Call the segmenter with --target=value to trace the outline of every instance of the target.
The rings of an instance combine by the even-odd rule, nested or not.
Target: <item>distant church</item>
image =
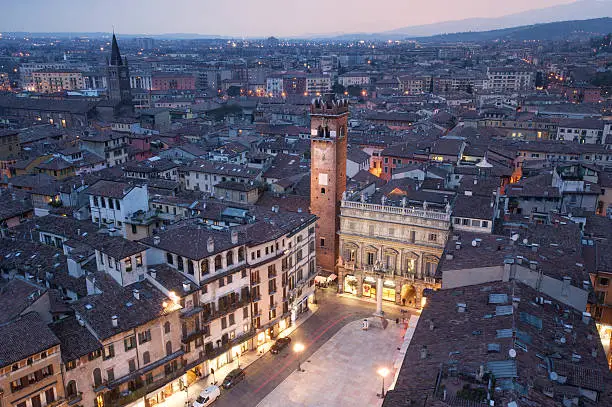
[[[130,84],[130,76],[127,58],[122,58],[120,52],[115,34],[113,32],[112,41],[112,47],[110,60],[107,56],[107,100],[102,102],[98,106],[98,110],[105,116],[132,115],[134,108]]]

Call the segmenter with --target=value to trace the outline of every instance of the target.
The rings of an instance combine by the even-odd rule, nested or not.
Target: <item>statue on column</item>
[[[342,194],[342,201],[345,201],[347,198],[347,194],[345,190]]]
[[[386,203],[387,197],[384,195],[382,195],[381,200],[381,204],[384,206]]]

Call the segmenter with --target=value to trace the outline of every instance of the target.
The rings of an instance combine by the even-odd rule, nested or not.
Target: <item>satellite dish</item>
[[[564,344],[566,343],[566,339],[565,337],[561,337],[560,340],[561,343]]]
[[[522,240],[523,244],[527,245],[528,243],[528,239],[526,238]]]
[[[515,242],[519,239],[519,235],[518,234],[514,234],[511,236],[511,240],[513,240]]]
[[[558,379],[558,374],[554,371],[550,373],[550,379],[553,381],[557,381]]]
[[[477,246],[477,242],[476,240],[472,240],[471,244],[474,248],[475,247]]]
[[[508,353],[509,353],[510,358],[516,358],[517,354],[515,349],[510,349]]]

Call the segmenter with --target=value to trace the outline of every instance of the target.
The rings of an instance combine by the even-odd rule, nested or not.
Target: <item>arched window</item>
[[[178,256],[177,261],[177,269],[181,271],[184,269],[183,258],[180,256]]]
[[[167,253],[166,255],[167,259],[167,264],[173,265],[171,264],[175,263],[173,261],[173,255],[171,253]]]
[[[189,260],[187,260],[188,270],[188,274],[193,275],[194,275],[194,266],[193,261]]]
[[[166,350],[166,355],[168,356],[172,354],[172,345],[171,341],[167,341],[165,346]]]
[[[166,321],[164,324],[164,332],[165,334],[170,333],[171,329],[171,326],[169,321]]]
[[[202,276],[209,273],[209,263],[208,259],[206,259],[201,262],[201,274]]]
[[[146,350],[143,354],[143,364],[146,364],[150,363],[150,353],[147,351]]]
[[[66,392],[68,397],[72,397],[76,396],[78,391],[77,388],[76,382],[73,380],[72,380],[68,382],[66,388]]]
[[[238,251],[238,261],[241,262],[245,260],[245,251],[243,247],[240,247]]]
[[[99,368],[95,368],[93,371],[93,373],[94,387],[98,387],[102,385],[102,380],[101,371]]]
[[[214,262],[215,264],[215,271],[217,271],[221,269],[222,267],[222,259],[221,255],[217,255],[215,258]]]
[[[232,252],[231,250],[227,252],[226,257],[226,262],[227,266],[233,265],[233,250]]]

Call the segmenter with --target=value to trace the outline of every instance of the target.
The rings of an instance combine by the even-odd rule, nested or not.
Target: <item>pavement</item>
[[[382,399],[377,395],[381,393],[382,379],[377,373],[380,368],[385,367],[390,370],[385,384],[385,393],[393,377],[393,361],[403,340],[404,329],[400,328],[393,323],[385,329],[371,325],[367,331],[362,330],[362,321],[354,321],[347,324],[305,361],[301,364],[303,371],[294,371],[259,403],[257,407],[322,407],[326,406],[343,407],[373,407],[382,405]]]
[[[273,355],[268,352],[270,344],[265,347],[263,353],[256,351],[247,352],[240,357],[240,367],[245,369],[246,378],[229,390],[222,389],[221,396],[214,404],[215,407],[255,407],[297,369],[297,356],[292,350],[295,343],[303,343],[304,349],[300,356],[301,360],[308,360],[328,341],[345,326],[353,322],[360,324],[365,317],[373,321],[372,315],[375,310],[375,304],[368,301],[364,301],[335,294],[335,288],[317,289],[317,308],[298,319],[295,326],[282,333],[281,336],[289,336],[292,340],[292,344],[277,355]],[[391,321],[418,313],[409,309],[408,314],[401,314],[400,309],[393,304],[383,303],[383,309],[387,318]],[[188,398],[191,403],[203,388],[208,387],[214,378],[211,375],[189,386]],[[168,397],[159,407],[184,407],[188,396],[184,391]],[[230,370],[237,368],[237,360],[215,371],[214,379],[219,385]],[[392,321],[387,329],[388,332],[398,329]],[[372,323],[367,334],[375,331]],[[393,360],[392,356],[388,365],[391,370]],[[337,370],[347,376],[343,368]],[[360,352],[370,353],[368,348]],[[285,406],[283,401],[276,406]],[[304,362],[304,369],[308,362]],[[353,367],[347,371],[352,372]],[[359,406],[354,403],[352,407]]]

